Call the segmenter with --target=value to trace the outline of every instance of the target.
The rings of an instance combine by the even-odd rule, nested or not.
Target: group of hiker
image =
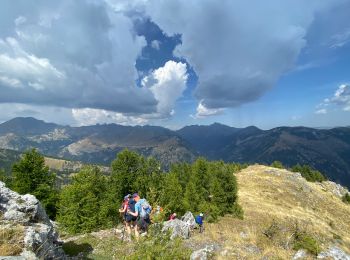
[[[129,239],[131,238],[132,229],[134,226],[135,236],[137,240],[140,235],[141,231],[147,232],[150,221],[150,214],[152,209],[146,199],[141,199],[137,192],[132,195],[129,194],[125,196],[122,206],[119,210],[120,213],[122,213]]]
[[[119,211],[122,215],[128,237],[127,239],[130,241],[133,229],[135,233],[135,238],[138,240],[140,236],[141,232],[147,235],[148,227],[151,223],[151,213],[156,216],[160,214],[164,210],[158,205],[152,212],[152,208],[145,198],[141,199],[138,193],[134,193],[133,195],[129,194],[125,196],[121,207]],[[199,232],[202,233],[203,231],[203,213],[201,213],[195,217],[196,224],[199,226]],[[169,218],[169,220],[173,220],[177,217],[176,213],[172,213]]]

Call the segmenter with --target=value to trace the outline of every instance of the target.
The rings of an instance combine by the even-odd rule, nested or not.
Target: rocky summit
[[[7,255],[18,255],[22,257],[22,259],[66,259],[65,255],[58,240],[58,235],[53,224],[48,217],[45,211],[38,200],[31,194],[21,195],[7,188],[4,183],[0,182],[0,209],[1,213],[0,218],[1,248],[1,252]]]

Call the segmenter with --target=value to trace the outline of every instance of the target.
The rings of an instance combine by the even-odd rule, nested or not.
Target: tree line
[[[97,167],[91,166],[86,166],[73,176],[70,183],[60,188],[55,185],[56,175],[50,171],[45,165],[43,156],[33,149],[25,153],[21,160],[13,165],[11,178],[6,180],[8,186],[21,194],[29,193],[35,195],[43,204],[50,218],[57,220],[62,227],[71,233],[80,233],[113,226],[121,220],[118,212],[122,198],[127,194],[138,192],[141,197],[145,197],[153,206],[159,205],[163,208],[165,214],[175,212],[180,215],[188,211],[195,213],[204,212],[208,221],[214,221],[220,216],[231,214],[242,218],[243,211],[237,203],[237,182],[234,173],[242,169],[245,165],[215,161],[210,162],[201,157],[193,163],[181,163],[173,164],[168,172],[162,171],[160,163],[153,158],[145,158],[133,151],[125,150],[117,154],[116,158],[111,164],[111,173],[107,175],[101,173]]]

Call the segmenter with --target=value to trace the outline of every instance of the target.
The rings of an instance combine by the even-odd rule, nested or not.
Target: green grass
[[[140,259],[170,259],[189,259],[191,253],[190,249],[184,247],[181,239],[170,240],[169,235],[151,231],[149,237],[141,238],[139,242],[135,241],[129,242],[124,242],[113,236],[101,239],[91,235],[87,235],[74,241],[68,242],[63,245],[63,248],[66,254],[70,256],[81,256],[85,259],[123,259],[127,260]]]

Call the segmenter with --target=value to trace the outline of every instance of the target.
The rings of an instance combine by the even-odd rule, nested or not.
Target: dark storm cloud
[[[129,113],[150,113],[156,110],[157,102],[150,91],[136,86],[137,72],[135,68],[135,62],[142,49],[147,44],[142,36],[136,36],[133,30],[132,20],[121,12],[116,12],[107,4],[102,1],[65,1],[1,1],[0,15],[0,103],[11,102],[81,108],[85,107],[96,108]]]

